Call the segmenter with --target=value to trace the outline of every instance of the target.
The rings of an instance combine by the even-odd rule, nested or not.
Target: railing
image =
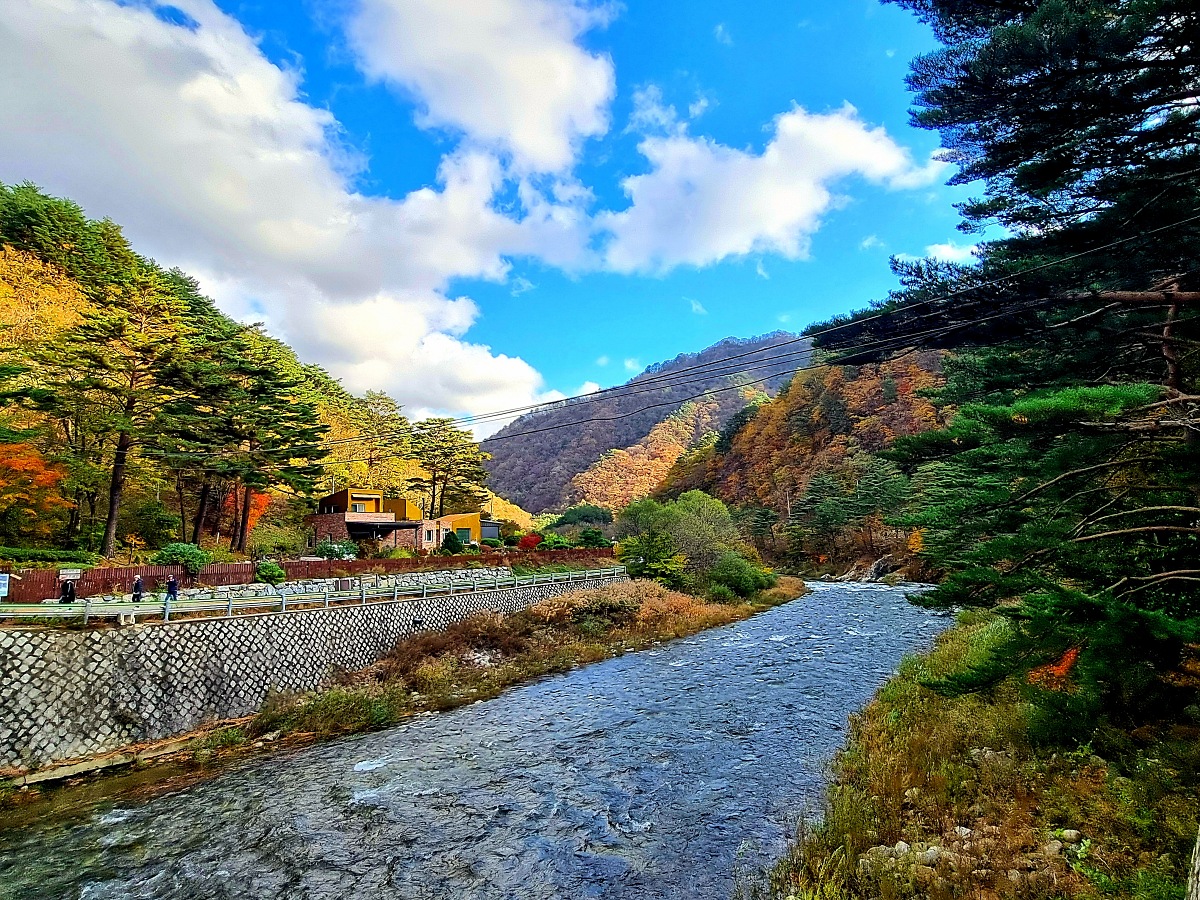
[[[489,578],[460,578],[445,582],[406,587],[369,587],[365,584],[356,589],[343,591],[330,590],[301,594],[293,593],[241,598],[218,597],[214,591],[206,598],[146,600],[139,602],[90,598],[74,603],[0,604],[0,619],[32,619],[81,620],[85,626],[93,619],[119,618],[130,623],[137,618],[160,617],[165,623],[184,615],[203,614],[203,619],[233,617],[237,615],[274,614],[357,604],[411,602],[431,597],[473,593],[538,584],[579,582],[594,579],[612,579],[627,576],[624,565],[601,569],[536,575]]]

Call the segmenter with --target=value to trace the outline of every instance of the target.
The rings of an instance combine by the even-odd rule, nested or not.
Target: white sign
[[[0,597],[5,597],[9,595],[10,576],[6,573],[0,573]]]
[[[79,580],[82,574],[82,569],[60,569],[58,573],[58,577],[60,581],[75,581]]]

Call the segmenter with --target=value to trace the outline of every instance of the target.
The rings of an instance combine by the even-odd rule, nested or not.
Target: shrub
[[[532,533],[521,536],[517,546],[520,550],[532,550],[537,548],[544,540],[543,535]]]
[[[755,593],[773,586],[776,580],[774,574],[735,553],[730,552],[722,555],[708,573],[708,579],[711,585],[725,587],[738,596],[744,598],[749,597]]]
[[[408,559],[415,558],[417,555],[415,551],[409,548],[403,547],[392,548],[387,554],[385,558],[392,559]]]
[[[562,535],[552,532],[543,536],[543,540],[539,543],[537,549],[542,550],[568,549],[572,547],[572,543]]]
[[[584,529],[580,532],[578,542],[579,547],[591,549],[608,548],[612,546],[610,542],[599,529],[590,528]]]
[[[448,555],[462,554],[465,545],[457,533],[450,531],[444,537],[441,547],[441,553]]]
[[[492,548],[500,548],[506,545],[502,540],[494,538],[484,538],[481,542],[482,545]]]
[[[341,560],[357,558],[358,550],[357,544],[352,540],[333,541],[327,538],[318,543],[313,550],[314,555],[324,559]]]
[[[618,547],[618,558],[627,568],[632,577],[653,579],[668,587],[677,588],[681,586],[687,561],[683,555],[676,552],[675,545],[670,536],[662,531],[650,531],[624,541]]]
[[[258,525],[247,538],[247,551],[254,557],[273,555],[292,555],[297,553],[304,547],[306,536],[302,529],[270,525]]]
[[[193,544],[187,543],[168,543],[150,560],[153,565],[182,565],[191,576],[195,577],[201,569],[212,561],[212,556],[201,548]]]
[[[707,593],[707,598],[710,602],[731,604],[736,602],[740,599],[736,593],[730,588],[723,584],[713,584],[709,589]]]
[[[520,536],[514,534],[504,536],[503,541],[505,547],[517,547],[521,539]]]
[[[264,560],[257,565],[256,572],[256,581],[263,583],[276,585],[286,580],[286,573],[284,569],[274,561],[268,560]]]

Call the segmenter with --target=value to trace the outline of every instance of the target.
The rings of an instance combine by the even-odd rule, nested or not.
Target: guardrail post
[[[286,611],[286,602],[287,598],[285,592],[280,592],[280,611],[281,613]]]
[[[425,599],[427,597],[428,583],[423,581],[422,584],[422,599]]]
[[[164,604],[164,622],[169,622],[170,618],[171,604],[171,596],[169,593],[165,595]]]
[[[330,604],[330,592],[327,586],[324,591],[324,608],[328,609]]]
[[[226,618],[231,618],[233,614],[234,597],[232,593],[227,594],[227,601]]]
[[[398,599],[398,595],[399,591],[398,582],[395,582],[393,589],[393,603]]]
[[[86,626],[89,622],[91,602],[90,598],[85,598],[84,603],[84,609],[83,624]]]
[[[365,580],[360,580],[361,600],[361,604],[365,605],[367,601]]]

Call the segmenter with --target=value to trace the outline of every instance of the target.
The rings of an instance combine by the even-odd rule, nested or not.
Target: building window
[[[354,513],[363,513],[367,512],[365,503],[351,503],[351,511]]]
[[[425,539],[424,539],[426,543],[432,543],[434,539],[434,533],[432,529],[426,529],[425,534]]]

